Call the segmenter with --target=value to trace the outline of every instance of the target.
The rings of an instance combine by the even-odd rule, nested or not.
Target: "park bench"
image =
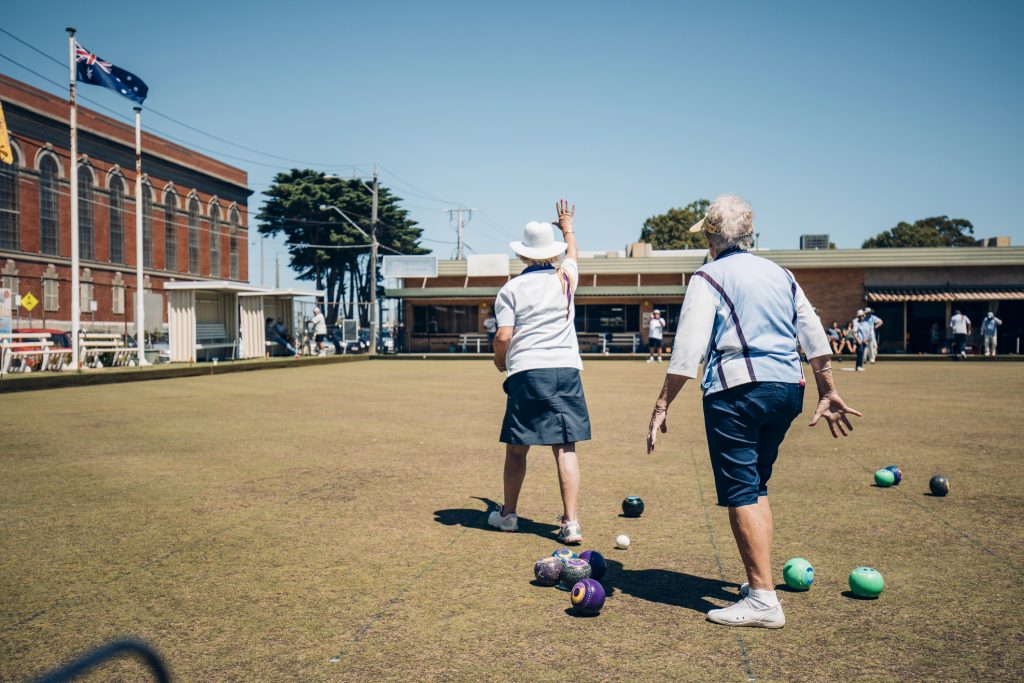
[[[609,335],[602,335],[602,352],[607,355],[610,349],[616,347],[628,347],[631,353],[636,353],[640,343],[640,338],[639,334],[633,333],[612,333],[609,340]]]
[[[489,348],[487,342],[487,335],[476,333],[465,333],[460,335],[461,352],[466,353],[473,342],[475,342],[475,353],[489,352]]]
[[[12,372],[31,372],[33,364],[38,364],[38,370],[61,370],[71,360],[71,349],[56,346],[49,333],[14,333],[0,335],[0,375]]]
[[[208,351],[216,349],[228,348],[232,349],[232,358],[234,354],[235,341],[228,336],[226,327],[224,323],[197,323],[196,328],[196,351]]]
[[[136,351],[126,344],[122,335],[114,333],[81,332],[79,347],[79,355],[80,363],[86,367],[103,367],[101,357],[109,353],[112,357],[110,362],[111,366],[127,365]]]

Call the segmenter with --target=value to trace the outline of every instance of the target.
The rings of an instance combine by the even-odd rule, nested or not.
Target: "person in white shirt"
[[[488,340],[488,350],[493,352],[494,348],[493,344],[496,334],[498,326],[493,307],[483,324]]]
[[[657,351],[657,361],[662,363],[663,331],[666,323],[660,314],[660,310],[655,309],[649,322],[648,337],[649,357],[646,362],[653,363],[655,351]]]
[[[505,284],[498,293],[495,309],[498,327],[494,343],[494,362],[499,371],[508,373],[503,386],[507,395],[506,410],[499,440],[506,444],[503,505],[489,513],[487,523],[503,531],[517,531],[518,525],[517,506],[526,471],[526,457],[531,445],[549,445],[556,462],[563,504],[562,522],[557,536],[559,541],[568,545],[582,543],[582,536],[577,509],[580,478],[575,442],[591,439],[589,415],[580,378],[582,366],[574,324],[574,296],[578,281],[578,252],[573,226],[574,208],[562,199],[556,206],[559,227],[565,241],[554,242],[552,223],[533,222],[526,224],[523,240],[511,243],[511,248],[529,265],[522,273]]]
[[[797,343],[809,358],[820,397],[810,426],[824,418],[835,438],[853,429],[847,416],[862,414],[845,404],[834,387],[830,364],[831,350],[820,320],[790,271],[748,252],[753,238],[753,209],[736,195],[721,195],[709,206],[706,216],[690,230],[703,232],[714,260],[698,269],[688,283],[665,381],[648,425],[647,450],[652,453],[659,433],[667,433],[667,409],[689,378],[696,378],[703,358],[704,419],[719,505],[727,506],[733,533],[746,570],[747,582],[740,587],[740,601],[726,608],[711,610],[707,616],[712,622],[734,626],[782,627],[786,621],[774,588],[771,561],[773,523],[766,488],[782,442],[793,420],[802,412],[805,381]]]
[[[949,325],[954,341],[954,353],[963,358],[967,358],[967,340],[972,331],[972,327],[970,319],[957,308],[950,320]]]
[[[865,319],[872,325],[871,339],[866,351],[866,358],[870,364],[875,364],[877,358],[878,348],[878,330],[883,326],[884,321],[876,315],[870,307],[865,307]]]
[[[314,337],[315,347],[318,355],[323,356],[325,353],[323,346],[327,331],[326,320],[319,307],[314,307],[313,312],[313,316],[310,321],[310,325]]]
[[[998,327],[1002,324],[1001,320],[995,316],[990,310],[981,325],[981,330],[983,339],[984,353],[985,356],[997,356],[997,341]]]

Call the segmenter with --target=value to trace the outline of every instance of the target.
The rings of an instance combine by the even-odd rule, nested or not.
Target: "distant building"
[[[0,285],[22,295],[31,292],[40,302],[32,313],[33,324],[69,330],[71,306],[70,154],[69,107],[66,98],[52,95],[0,74],[0,94],[15,156],[12,164],[0,164]],[[147,328],[154,331],[166,321],[166,300],[162,284],[172,280],[219,280],[248,282],[248,202],[247,172],[145,132],[142,136],[144,289],[162,298],[160,320],[151,320],[147,303]],[[134,127],[85,108],[78,107],[80,278],[83,329],[134,331],[136,232]],[[21,324],[27,323],[28,314],[21,309]]]
[[[1011,247],[1011,237],[1007,236],[999,236],[997,237],[993,237],[976,240],[975,245],[981,247]]]
[[[880,348],[885,353],[911,353],[931,351],[930,331],[933,324],[945,335],[952,310],[960,309],[974,322],[975,336],[986,313],[993,310],[1003,321],[999,334],[1000,353],[1013,353],[1024,334],[1024,247],[993,248],[963,248],[764,250],[757,253],[792,271],[826,326],[834,320],[843,325],[853,318],[857,309],[870,305],[886,323],[880,330]],[[600,350],[601,337],[608,333],[634,333],[646,340],[646,321],[655,307],[667,318],[666,345],[671,346],[687,284],[692,275],[708,258],[706,250],[681,250],[669,252],[657,251],[647,257],[581,257],[574,319],[582,353]],[[410,278],[386,293],[402,300],[402,349],[411,352],[443,352],[462,348],[462,334],[483,335],[483,323],[500,287],[526,266],[512,259],[506,275],[485,277],[467,276],[467,262],[439,261],[437,278]]]
[[[800,250],[829,250],[829,234],[808,234],[800,236]]]

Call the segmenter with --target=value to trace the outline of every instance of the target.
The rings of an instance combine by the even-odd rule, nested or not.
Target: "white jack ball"
[[[620,549],[627,549],[630,545],[630,538],[624,534],[620,534],[616,539],[616,547]]]

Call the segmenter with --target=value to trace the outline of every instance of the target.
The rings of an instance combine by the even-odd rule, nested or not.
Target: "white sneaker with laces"
[[[516,532],[518,529],[518,518],[516,513],[510,513],[506,515],[502,514],[503,507],[491,511],[488,517],[487,521],[489,525],[504,532]]]
[[[565,521],[563,520],[556,538],[561,542],[567,545],[576,545],[581,543],[583,539],[579,522],[577,521]]]
[[[741,598],[739,601],[728,607],[720,609],[710,610],[707,618],[714,623],[725,625],[766,628],[782,628],[785,624],[785,619],[781,604],[765,609],[755,609],[746,598]]]

